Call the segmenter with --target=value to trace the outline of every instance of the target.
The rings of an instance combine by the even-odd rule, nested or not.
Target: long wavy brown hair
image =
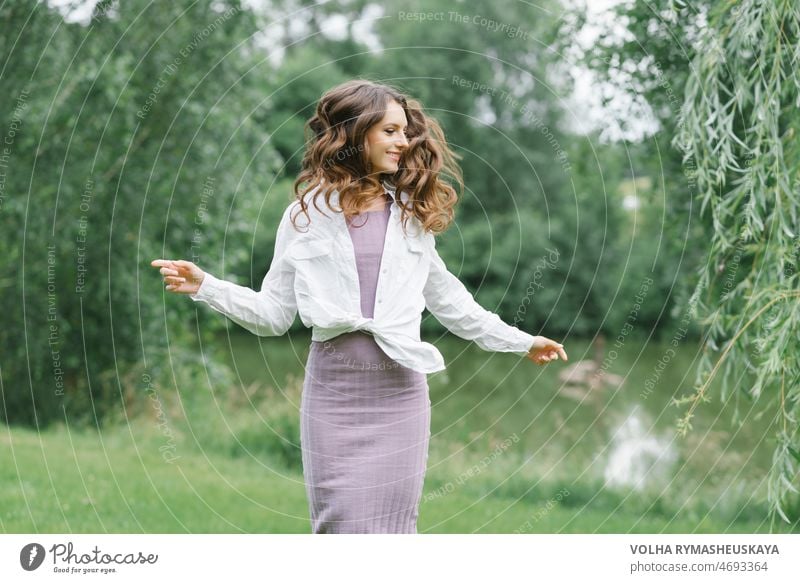
[[[307,145],[300,173],[294,184],[295,195],[300,203],[300,210],[292,219],[293,225],[300,211],[308,216],[305,195],[319,185],[319,189],[313,196],[313,206],[322,212],[317,203],[320,196],[324,198],[326,206],[334,212],[343,212],[346,218],[356,215],[384,194],[383,180],[395,190],[395,200],[400,207],[403,229],[411,216],[416,217],[426,232],[441,233],[449,226],[454,216],[454,208],[464,187],[461,171],[455,159],[462,158],[448,147],[442,128],[436,120],[426,115],[420,102],[405,95],[395,87],[362,79],[345,82],[327,91],[318,102],[315,114],[305,125]],[[408,147],[401,154],[398,171],[392,175],[373,173],[370,168],[366,140],[367,131],[384,117],[388,105],[392,100],[401,105],[406,114]],[[334,189],[339,193],[339,208],[333,208],[329,200]],[[409,193],[407,204],[402,203],[399,192]],[[443,177],[458,185],[459,194]]]

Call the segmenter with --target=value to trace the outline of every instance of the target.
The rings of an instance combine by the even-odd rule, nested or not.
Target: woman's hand
[[[151,262],[151,266],[160,267],[160,272],[164,277],[164,282],[167,284],[165,290],[181,294],[195,294],[199,289],[205,276],[205,272],[191,262],[182,260],[172,260],[158,259]]]
[[[542,336],[536,336],[535,340],[526,357],[539,365],[545,364],[553,360],[557,360],[560,356],[566,362],[568,359],[562,344]]]

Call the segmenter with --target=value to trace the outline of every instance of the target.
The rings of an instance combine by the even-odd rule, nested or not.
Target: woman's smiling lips
[[[395,161],[398,162],[400,158],[400,154],[398,153],[389,152],[387,153],[388,157],[389,157]]]

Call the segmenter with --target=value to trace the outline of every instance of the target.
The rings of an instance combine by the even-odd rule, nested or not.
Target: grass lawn
[[[137,421],[126,427],[97,433],[58,426],[39,433],[26,429],[0,427],[0,469],[3,486],[0,490],[0,527],[4,533],[38,532],[43,533],[309,533],[308,515],[302,472],[280,470],[280,464],[186,448],[174,462],[166,463],[158,449],[160,435]],[[480,481],[467,482],[444,495],[434,469],[426,483],[418,527],[420,533],[600,532],[768,532],[768,524],[759,520],[732,523],[684,515],[662,516],[628,512],[625,508],[612,511],[605,505],[547,505],[546,495],[539,501],[501,491],[489,492]]]

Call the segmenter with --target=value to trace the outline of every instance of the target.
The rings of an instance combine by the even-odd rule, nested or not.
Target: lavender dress
[[[430,404],[426,375],[400,365],[379,348],[371,334],[361,331],[342,334],[325,342],[312,341],[307,362],[301,402],[301,439],[303,468],[313,533],[416,533],[416,525],[427,460],[430,434]],[[389,214],[388,203],[384,210],[368,212],[353,218],[348,227],[354,247],[361,293],[362,316],[373,317],[375,293]]]

